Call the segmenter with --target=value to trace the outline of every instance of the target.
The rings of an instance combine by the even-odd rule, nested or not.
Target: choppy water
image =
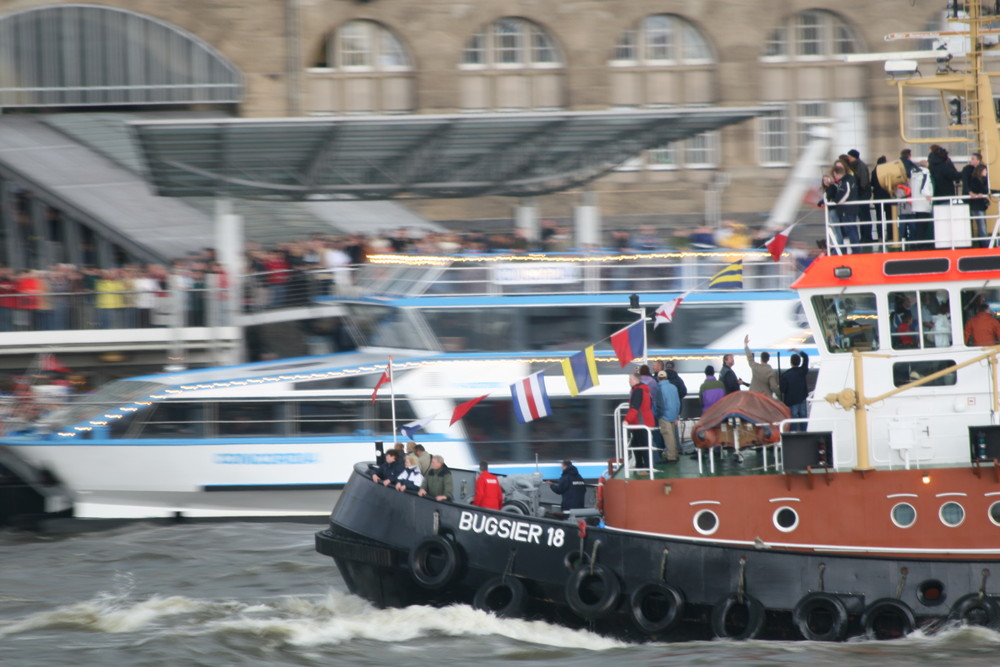
[[[918,635],[892,642],[855,641],[842,644],[725,641],[635,645],[539,622],[502,620],[464,606],[380,610],[349,594],[331,559],[314,552],[313,535],[319,524],[277,523],[209,523],[162,526],[139,524],[108,531],[52,537],[0,532],[0,664],[6,666],[87,665],[325,665],[545,665],[602,666],[615,663],[635,665],[881,665],[1000,665],[1000,634],[981,629],[957,628],[931,637]]]

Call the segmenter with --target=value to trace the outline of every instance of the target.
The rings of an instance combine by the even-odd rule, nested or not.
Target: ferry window
[[[950,309],[947,292],[943,290],[910,291],[892,292],[888,294],[888,306],[890,314],[890,332],[892,349],[921,349],[933,347],[949,347],[952,343]]]
[[[586,308],[570,307],[559,308],[531,309],[527,318],[526,326],[528,349],[538,350],[553,349],[562,350],[583,348],[592,343],[587,337],[588,312]]]
[[[218,405],[218,435],[225,437],[251,437],[277,435],[283,434],[285,421],[281,412],[281,405],[274,403],[248,403],[236,404],[223,403]]]
[[[477,309],[464,310],[448,309],[439,310],[429,309],[424,311],[423,315],[439,341],[444,351],[507,351],[516,349],[517,342],[514,335],[516,318],[524,314],[524,309],[497,308]]]
[[[893,364],[893,378],[894,386],[898,387],[931,374],[945,369],[956,364],[955,360],[935,360],[933,361],[914,361],[898,362]],[[950,386],[955,384],[957,380],[957,372],[952,372],[927,383],[922,386]]]
[[[672,325],[658,327],[650,333],[649,347],[684,348],[701,349],[736,329],[742,328],[744,321],[743,304],[723,305],[714,305],[706,308],[695,304],[676,309]],[[610,335],[613,331],[608,331],[606,335]]]
[[[414,316],[403,309],[379,306],[353,304],[348,307],[351,320],[356,329],[357,344],[361,346],[392,347],[415,349],[433,349],[433,343],[425,335],[425,329],[414,321]]]
[[[962,306],[963,330],[962,335],[964,344],[968,346],[990,346],[1000,343],[1000,320],[996,317],[1000,311],[1000,289],[995,288],[963,289],[961,298]]]
[[[877,312],[875,295],[871,293],[856,293],[858,294],[814,296],[812,304],[818,320],[822,337],[831,353],[846,352],[852,349],[867,350],[879,349],[879,337],[877,325]]]
[[[205,405],[200,403],[162,402],[153,405],[148,417],[137,429],[132,429],[129,435],[138,438],[148,438],[205,437]]]
[[[334,401],[305,401],[296,405],[297,417],[294,421],[299,434],[311,435],[350,434],[365,427],[364,412],[364,406],[356,401]]]

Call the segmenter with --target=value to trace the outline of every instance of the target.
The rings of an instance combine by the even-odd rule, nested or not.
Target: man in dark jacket
[[[746,383],[739,379],[736,375],[732,368],[734,364],[734,354],[726,354],[723,358],[722,369],[719,375],[719,379],[722,383],[725,389],[726,394],[732,393],[740,390],[741,385]]]
[[[682,402],[687,393],[687,389],[684,381],[676,371],[674,361],[666,361],[664,369],[667,374],[668,381],[676,387],[678,391],[679,398]]]
[[[570,460],[563,460],[562,465],[562,473],[558,481],[547,480],[554,492],[562,496],[562,511],[566,512],[570,510],[583,508],[586,490],[584,481],[577,469]]]
[[[805,352],[793,348],[791,351],[796,353],[790,357],[791,368],[782,374],[780,380],[780,385],[782,400],[790,408],[792,418],[808,418],[807,396],[808,392],[807,378],[808,374],[808,356]],[[789,430],[796,431],[806,431],[806,423],[792,423]]]
[[[872,231],[870,208],[870,202],[872,195],[871,175],[868,166],[860,158],[860,152],[856,149],[851,149],[847,154],[851,168],[854,173],[858,194],[857,218],[861,244],[870,244],[875,240]]]
[[[955,183],[961,180],[961,175],[957,170],[946,149],[934,143],[930,148],[928,159],[928,168],[931,175],[934,197],[954,197],[956,193]],[[946,202],[936,202],[935,206]]]
[[[372,475],[373,482],[380,483],[386,486],[395,485],[398,477],[405,469],[404,463],[397,450],[392,449],[385,452],[384,457],[384,461]]]
[[[430,469],[426,475],[418,493],[421,496],[430,496],[436,500],[440,501],[451,500],[453,497],[453,483],[452,474],[445,464],[442,456],[434,455],[431,460],[431,465]]]

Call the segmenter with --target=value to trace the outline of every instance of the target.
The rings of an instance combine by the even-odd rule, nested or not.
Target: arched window
[[[563,81],[564,58],[556,42],[543,27],[525,19],[513,17],[504,17],[494,21],[477,32],[466,41],[459,67],[461,73],[459,107],[465,111],[526,110],[558,109],[566,106],[566,93]]]
[[[821,10],[808,10],[797,13],[773,29],[765,41],[765,46],[762,58],[769,60],[799,59],[812,60],[830,59],[837,56],[859,52],[859,43],[850,26],[841,18],[832,12]]]
[[[845,63],[840,56],[865,50],[852,27],[843,17],[827,10],[806,10],[784,19],[768,33],[760,59],[760,103],[770,108],[756,119],[757,161],[762,166],[784,167],[794,163],[810,141],[810,127],[817,122],[833,122],[837,141],[831,145],[827,160],[854,147],[868,160],[868,125],[865,101],[869,96],[867,88],[869,77],[865,64]]]
[[[389,29],[375,22],[366,20],[353,20],[346,23],[337,30],[327,42],[325,61],[319,66],[346,71],[406,71],[411,69],[411,61],[403,45]]]
[[[536,67],[549,68],[562,66],[562,58],[554,41],[540,26],[524,19],[505,17],[497,20],[475,34],[467,41],[463,53],[462,66],[468,68],[525,68]]]
[[[350,20],[325,37],[314,66],[307,71],[308,95],[308,112],[315,114],[341,114],[400,113],[412,112],[416,107],[412,60],[402,41],[387,27],[371,20]]]
[[[615,45],[611,62],[615,65],[625,66],[640,64],[701,64],[714,62],[714,57],[708,42],[694,25],[679,17],[671,15],[653,15],[642,20],[639,25],[628,29],[621,33]]]

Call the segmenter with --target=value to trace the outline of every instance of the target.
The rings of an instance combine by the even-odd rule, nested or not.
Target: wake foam
[[[357,640],[377,641],[396,645],[429,636],[468,637],[497,636],[526,643],[558,648],[600,651],[627,645],[589,632],[566,628],[539,621],[503,619],[461,604],[442,608],[415,606],[400,609],[379,609],[358,597],[332,590],[326,596],[269,598],[250,602],[198,600],[182,596],[154,597],[139,601],[130,599],[131,582],[124,582],[121,589],[92,599],[0,623],[0,638],[52,629],[63,629],[112,634],[141,632],[174,635],[248,635],[269,643],[286,644],[303,648],[343,644]]]

